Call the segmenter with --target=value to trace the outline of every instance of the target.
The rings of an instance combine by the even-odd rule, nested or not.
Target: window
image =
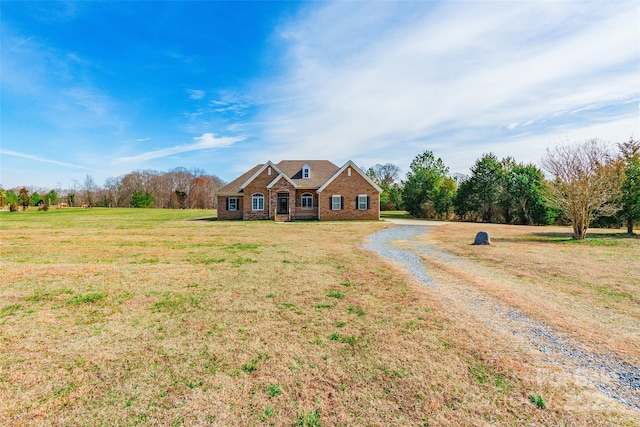
[[[313,198],[312,194],[303,194],[301,197],[301,207],[304,209],[312,209],[313,207]]]
[[[238,208],[238,199],[236,198],[231,198],[227,199],[227,210],[230,211],[236,211]]]
[[[310,179],[310,166],[308,165],[304,165],[302,169],[302,178],[305,179]]]
[[[264,210],[264,195],[259,193],[255,194],[253,194],[252,199],[252,210],[256,211],[259,210]]]
[[[331,200],[331,210],[341,210],[342,208],[342,197],[339,195],[332,195]]]
[[[351,178],[351,170],[350,166],[347,170],[349,178],[350,176]]]
[[[357,209],[360,210],[367,210],[368,208],[368,196],[363,194],[357,196]]]

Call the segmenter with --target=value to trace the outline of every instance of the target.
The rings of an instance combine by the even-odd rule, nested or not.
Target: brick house
[[[342,168],[326,160],[285,160],[275,164],[270,161],[257,165],[217,191],[218,205],[218,219],[241,219],[246,220],[269,219],[279,221],[291,221],[297,219],[342,220],[378,220],[380,216],[380,194],[383,190],[350,160]]]

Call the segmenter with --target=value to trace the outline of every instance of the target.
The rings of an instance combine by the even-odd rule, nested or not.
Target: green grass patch
[[[195,307],[200,303],[202,298],[193,296],[188,296],[183,294],[167,292],[163,294],[162,299],[154,304],[151,311],[157,312],[161,312],[173,314],[179,312],[186,311]]]
[[[335,303],[320,303],[315,306],[315,307],[319,309],[330,308],[334,307],[337,304]]]
[[[284,308],[291,309],[295,307],[295,303],[283,302],[278,304],[279,306]]]
[[[274,417],[276,413],[274,409],[272,407],[268,406],[264,408],[264,414],[260,416],[260,420],[263,422],[267,422],[270,418]]]
[[[492,387],[503,393],[511,392],[512,388],[510,381],[504,375],[497,373],[493,367],[480,360],[476,360],[469,368],[470,373],[477,383],[485,387]]]
[[[72,297],[66,300],[65,304],[68,305],[77,306],[87,304],[94,304],[99,302],[103,300],[106,296],[106,294],[99,292],[90,292],[92,293],[79,294]]]
[[[320,414],[319,409],[312,412],[306,413],[302,413],[298,419],[294,421],[294,427],[321,427],[320,420]]]
[[[41,289],[37,290],[32,294],[26,297],[25,300],[31,302],[39,302],[48,301],[52,299],[56,296],[66,294],[71,294],[74,292],[68,288],[61,288],[63,289],[51,290],[43,290]]]
[[[147,258],[141,258],[141,259],[137,261],[137,263],[144,264],[155,264],[159,262],[159,258],[157,257],[151,257]]]
[[[257,357],[242,365],[241,370],[247,373],[250,373],[258,369],[258,363],[263,360],[267,360],[271,357],[267,354],[261,354],[257,356]]]
[[[18,304],[14,304],[12,305],[4,306],[0,311],[0,318],[12,315],[22,309],[22,306]]]
[[[225,258],[219,257],[212,257],[208,258],[204,258],[198,259],[191,261],[196,264],[200,264],[207,265],[223,263],[225,260]]]
[[[59,388],[54,391],[54,395],[55,397],[59,397],[68,396],[75,388],[75,383],[71,383],[63,387]]]
[[[258,252],[258,250],[262,245],[258,244],[240,243],[234,243],[232,244],[223,245],[221,248],[226,251],[233,254],[240,252],[249,252],[254,253]]]
[[[344,336],[337,333],[333,333],[328,336],[329,340],[333,341],[337,341],[341,343],[353,345],[357,344],[360,339],[359,337],[351,336]]]
[[[278,396],[282,393],[280,386],[281,385],[276,384],[266,385],[266,389],[271,398]]]
[[[357,316],[364,316],[365,314],[364,310],[360,308],[351,306],[349,306],[346,311],[357,314]]]
[[[255,260],[251,258],[242,257],[238,257],[231,260],[231,265],[236,268],[246,264],[257,263],[257,260]]]
[[[541,395],[537,395],[531,394],[528,397],[531,403],[533,403],[537,408],[541,409],[545,409],[546,407],[546,403]]]
[[[615,301],[625,300],[627,299],[631,301],[634,301],[634,296],[630,293],[617,291],[608,287],[602,286],[597,288],[596,292],[600,295],[608,299]]]
[[[340,292],[334,291],[332,291],[327,294],[328,297],[340,299],[344,297],[344,294]]]
[[[380,212],[380,216],[381,218],[402,219],[411,219],[415,218],[411,216],[408,212],[404,211],[397,210],[395,211],[382,211]]]

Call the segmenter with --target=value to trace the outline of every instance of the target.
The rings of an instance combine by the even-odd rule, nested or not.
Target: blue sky
[[[90,174],[99,186],[108,178],[143,169],[166,171],[175,167],[198,168],[228,181],[257,163],[287,159],[328,159],[339,165],[350,159],[362,167],[391,161],[405,172],[415,155],[430,149],[455,172],[466,173],[475,160],[486,152],[537,164],[549,147],[596,137],[614,143],[640,136],[640,4],[636,1],[507,1],[248,2],[94,1],[40,2],[0,1],[1,96],[0,101],[0,182],[2,186],[70,187]]]

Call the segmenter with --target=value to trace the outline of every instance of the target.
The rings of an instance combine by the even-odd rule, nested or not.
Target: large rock
[[[473,245],[489,245],[491,244],[489,235],[487,232],[481,231],[479,232],[478,232],[475,238]]]

